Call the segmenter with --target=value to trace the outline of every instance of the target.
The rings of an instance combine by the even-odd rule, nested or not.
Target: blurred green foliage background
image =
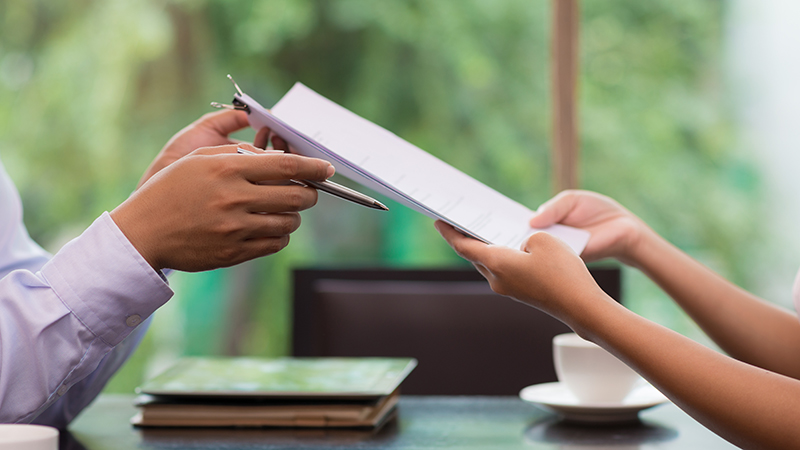
[[[150,160],[173,133],[209,110],[210,101],[229,102],[234,90],[224,76],[230,72],[247,93],[270,106],[297,80],[534,209],[550,197],[550,3],[544,0],[190,0],[0,0],[0,156],[21,191],[30,234],[52,252],[76,235],[104,210],[111,210],[129,195]],[[674,243],[746,288],[752,284],[747,266],[759,244],[755,210],[762,192],[748,152],[738,144],[721,66],[725,6],[723,1],[612,0],[582,2],[580,99],[583,187],[613,196]],[[429,219],[390,202],[390,213],[380,214],[321,195],[319,205],[303,215],[303,225],[284,252],[234,268],[199,274],[176,273],[170,280],[177,297],[159,312],[141,349],[107,389],[128,392],[146,376],[177,356],[225,354],[280,355],[289,352],[290,274],[292,267],[345,265],[434,266],[463,264],[437,235]],[[683,333],[699,338],[698,330],[647,279],[632,270],[625,270],[625,294],[630,308]]]

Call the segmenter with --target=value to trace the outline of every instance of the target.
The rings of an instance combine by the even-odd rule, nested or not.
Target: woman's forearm
[[[587,337],[612,352],[640,373],[685,411],[710,429],[743,448],[793,448],[800,440],[800,381],[755,367],[728,357],[624,309],[620,306],[598,301],[596,310],[586,315],[585,322],[578,325]]]
[[[800,379],[800,320],[792,313],[765,301],[737,287],[684,253],[653,232],[648,230],[635,250],[632,259],[638,267],[674,299],[707,334],[725,351],[733,357],[757,366]]]

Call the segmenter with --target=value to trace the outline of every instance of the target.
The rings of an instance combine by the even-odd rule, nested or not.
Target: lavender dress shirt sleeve
[[[0,422],[42,423],[63,427],[94,399],[108,380],[134,350],[146,328],[145,320],[172,296],[172,291],[160,274],[152,269],[125,237],[106,212],[83,233],[51,257],[31,240],[22,222],[22,208],[16,190],[0,163]]]

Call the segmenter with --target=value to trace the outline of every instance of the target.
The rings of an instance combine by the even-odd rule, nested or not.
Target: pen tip
[[[377,208],[382,210],[387,211],[390,209],[378,201],[375,201],[374,204]]]

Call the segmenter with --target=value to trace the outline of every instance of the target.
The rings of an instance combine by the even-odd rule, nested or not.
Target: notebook
[[[381,397],[376,400],[337,400],[315,401],[269,400],[242,401],[242,399],[227,399],[195,397],[191,398],[159,397],[144,395],[138,396],[134,404],[141,410],[131,421],[136,426],[170,427],[296,427],[300,428],[335,427],[376,427],[382,425],[391,415],[399,399],[399,392],[395,391],[391,395]]]
[[[400,384],[418,363],[411,358],[185,358],[136,389],[139,394],[135,402],[140,411],[131,421],[137,426],[268,427],[378,427],[391,416],[398,401]]]

